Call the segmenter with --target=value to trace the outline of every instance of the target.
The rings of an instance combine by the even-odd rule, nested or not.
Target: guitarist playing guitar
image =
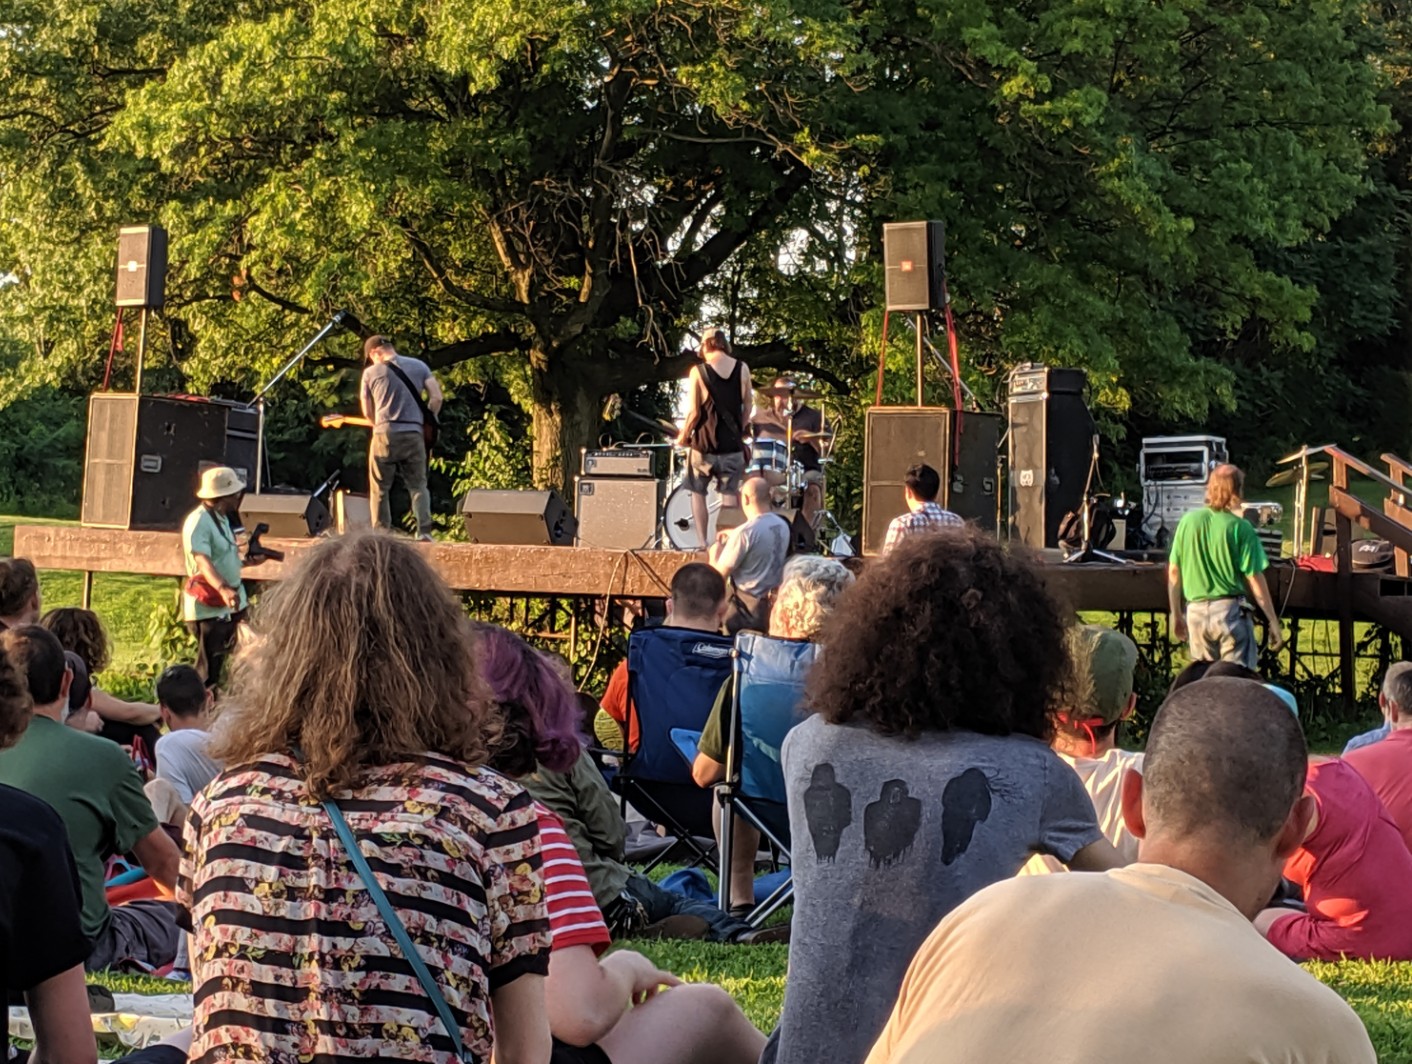
[[[364,342],[364,353],[368,364],[361,377],[360,402],[363,416],[373,427],[368,459],[370,507],[375,528],[392,528],[390,496],[394,478],[399,476],[409,491],[420,540],[429,541],[432,525],[427,478],[427,458],[436,437],[438,413],[444,400],[441,387],[424,361],[398,354],[390,338],[374,334]]]

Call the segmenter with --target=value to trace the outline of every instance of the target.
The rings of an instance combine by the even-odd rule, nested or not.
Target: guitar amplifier
[[[655,476],[654,452],[650,449],[637,447],[624,447],[601,450],[582,449],[581,454],[581,472],[584,477],[633,477],[650,478]]]
[[[657,479],[610,476],[597,478],[581,477],[576,480],[578,533],[576,545],[618,550],[652,549],[655,540],[663,495],[663,482]]]

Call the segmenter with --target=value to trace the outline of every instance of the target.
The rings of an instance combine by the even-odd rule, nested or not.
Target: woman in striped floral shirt
[[[454,1048],[431,1003],[334,833],[321,800],[336,799],[364,855],[449,1005],[469,1060],[501,1064],[543,1064],[551,1050],[543,995],[549,942],[536,811],[520,787],[482,768],[499,721],[475,666],[474,637],[454,598],[414,548],[385,534],[365,533],[327,541],[311,549],[288,578],[270,591],[255,614],[256,642],[238,661],[211,750],[227,767],[192,804],[179,894],[194,920],[193,970],[195,1007],[192,1061],[253,1060],[310,1064],[363,1060],[446,1062]]]
[[[709,984],[685,984],[638,953],[622,950],[605,955],[611,939],[583,870],[581,860],[557,815],[537,803],[552,942],[547,988],[547,1005],[553,1041],[552,1064],[756,1064],[766,1040],[723,989]],[[581,715],[573,690],[551,660],[505,629],[485,626],[478,631],[482,670],[502,711],[504,731],[491,756],[491,765],[515,779],[532,773],[538,764],[553,771],[568,771],[582,752],[577,728]]]

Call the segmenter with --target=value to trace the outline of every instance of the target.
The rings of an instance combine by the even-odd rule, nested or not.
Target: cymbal
[[[830,441],[834,438],[834,434],[833,430],[824,430],[822,431],[806,431],[794,432],[793,437],[794,441],[803,443],[826,442]]]
[[[1287,469],[1273,475],[1266,481],[1266,487],[1280,487],[1297,483],[1300,478],[1302,467],[1291,466]],[[1309,462],[1308,469],[1311,479],[1323,479],[1317,475],[1325,472],[1329,467],[1329,462]]]
[[[792,384],[774,385],[757,390],[759,395],[772,398],[796,398],[801,400],[818,399],[823,398],[822,393],[809,389],[805,389]]]
[[[1327,448],[1335,444],[1326,444],[1324,445],[1318,445],[1306,446],[1292,453],[1277,460],[1276,464],[1285,464],[1300,460],[1300,459],[1325,452]]]

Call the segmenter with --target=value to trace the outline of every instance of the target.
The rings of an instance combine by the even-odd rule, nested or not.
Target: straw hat
[[[202,474],[197,499],[210,500],[231,496],[245,490],[246,486],[234,469],[226,466],[215,466],[205,470]]]

